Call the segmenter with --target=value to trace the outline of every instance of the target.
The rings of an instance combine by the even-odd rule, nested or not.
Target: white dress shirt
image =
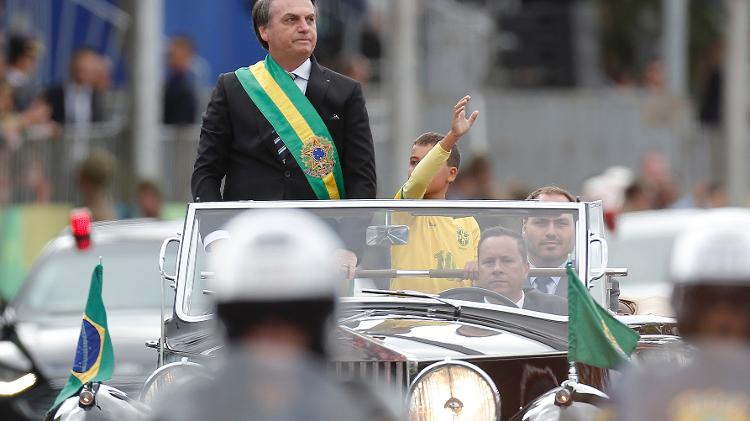
[[[310,57],[297,68],[289,73],[294,75],[294,82],[304,94],[306,91],[307,86],[310,76],[312,67],[312,63]]]

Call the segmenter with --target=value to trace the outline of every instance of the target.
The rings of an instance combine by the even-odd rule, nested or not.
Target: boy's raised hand
[[[451,131],[456,137],[460,137],[468,132],[475,122],[479,114],[479,111],[474,111],[467,119],[466,114],[466,108],[471,98],[468,94],[459,101],[453,109]]]

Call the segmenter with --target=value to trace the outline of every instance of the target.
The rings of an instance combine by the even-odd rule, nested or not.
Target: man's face
[[[530,217],[524,222],[523,229],[531,263],[538,267],[557,267],[566,261],[573,248],[575,237],[575,227],[573,216],[568,214]],[[554,194],[544,194],[539,197],[539,201],[570,202],[565,196]]]
[[[575,237],[573,216],[569,214],[529,217],[524,224],[524,235],[529,252],[531,262],[536,266],[545,267],[556,267],[566,261],[569,254],[572,250]]]
[[[310,0],[274,0],[271,5],[271,17],[268,25],[259,28],[262,39],[268,43],[270,52],[274,57],[287,58],[307,58],[311,56],[316,46],[317,36],[315,8]]]
[[[431,195],[439,193],[455,180],[457,172],[456,167],[451,167],[444,163],[436,173],[427,188],[425,193],[425,197],[430,197]],[[427,154],[435,145],[418,145],[414,144],[412,148],[410,158],[408,173],[408,177],[410,178],[416,166]]]
[[[97,64],[98,56],[92,52],[85,51],[78,53],[73,60],[71,67],[72,67],[71,77],[73,81],[79,84],[88,86],[92,85],[96,77],[98,62]]]
[[[508,236],[489,237],[481,243],[478,252],[479,272],[477,286],[500,293],[514,301],[520,300],[523,286],[528,277],[529,265],[522,257],[517,240]]]

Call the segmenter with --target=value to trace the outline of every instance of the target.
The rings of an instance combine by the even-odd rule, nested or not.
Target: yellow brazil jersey
[[[391,265],[393,269],[423,270],[428,269],[463,269],[467,262],[475,260],[480,234],[479,225],[473,217],[454,218],[445,216],[413,216],[406,212],[396,212],[393,217],[393,224],[406,225],[410,227],[409,244],[391,247]],[[430,150],[414,169],[409,179],[396,194],[395,199],[422,199],[432,178],[449,157],[450,153],[438,143]],[[429,293],[436,293],[453,288],[471,285],[470,281],[457,279],[443,279],[419,277],[391,279],[391,289],[414,290]]]
[[[445,216],[412,216],[405,212],[401,212],[393,214],[393,224],[406,225],[410,227],[409,244],[400,246],[391,246],[391,266],[395,269],[409,269],[413,270],[428,269],[463,269],[467,262],[476,260],[476,253],[480,237],[480,227],[473,217],[454,218]],[[391,289],[404,290],[414,290],[429,293],[438,293],[445,290],[458,287],[471,286],[469,280],[428,278],[422,277],[405,277],[391,279]]]

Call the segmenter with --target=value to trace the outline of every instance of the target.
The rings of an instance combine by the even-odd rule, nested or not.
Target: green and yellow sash
[[[265,60],[259,62],[252,66],[238,69],[234,72],[250,98],[273,127],[301,168],[318,199],[345,199],[343,174],[336,147],[324,122],[311,103],[296,85],[287,72],[268,55]]]

